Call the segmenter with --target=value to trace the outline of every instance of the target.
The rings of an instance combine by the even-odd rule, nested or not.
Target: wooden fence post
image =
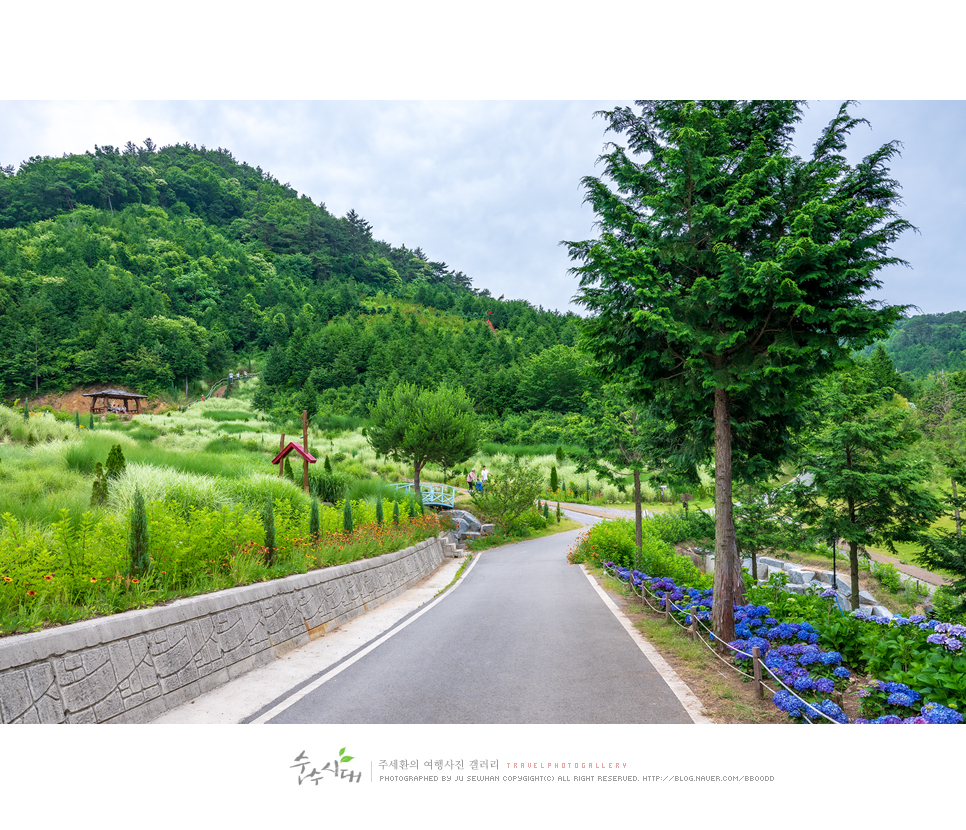
[[[753,670],[757,698],[761,700],[764,696],[764,692],[761,680],[762,676],[760,658],[760,649],[757,645],[752,648]]]

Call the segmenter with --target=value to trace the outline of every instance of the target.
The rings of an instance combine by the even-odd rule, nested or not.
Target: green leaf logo
[[[345,754],[346,747],[344,747],[339,750],[340,762],[345,763],[352,761],[354,756],[349,756]]]

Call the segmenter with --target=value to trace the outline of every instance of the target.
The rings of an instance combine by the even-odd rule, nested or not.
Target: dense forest
[[[240,368],[264,368],[267,383],[257,403],[264,409],[308,408],[361,415],[387,380],[463,383],[483,415],[504,416],[500,437],[515,441],[534,419],[520,414],[540,409],[550,418],[577,409],[588,382],[575,348],[578,318],[474,290],[469,276],[429,257],[419,248],[397,247],[374,238],[372,226],[353,210],[339,218],[258,168],[236,161],[228,150],[181,145],[158,148],[148,139],[143,146],[101,147],[81,155],[31,158],[16,170],[6,166],[0,176],[0,380],[0,394],[7,398],[91,384],[126,384],[143,391],[166,394]]]
[[[586,358],[575,349],[579,319],[475,289],[469,276],[429,257],[418,247],[394,246],[375,238],[372,226],[354,210],[339,218],[265,171],[237,161],[229,151],[188,145],[157,147],[148,138],[142,146],[98,147],[92,152],[58,158],[32,157],[18,168],[0,167],[0,394],[7,399],[83,385],[118,384],[159,395],[197,388],[233,369],[259,368],[265,383],[255,403],[264,410],[326,412],[363,416],[382,388],[403,381],[462,383],[486,421],[487,436],[508,442],[568,439],[565,415],[582,410],[581,396],[590,386]],[[868,350],[891,386],[913,399],[931,386],[930,375],[966,368],[966,311],[904,318],[882,345],[894,368],[883,359],[882,349]]]
[[[907,317],[898,322],[888,338],[881,342],[899,372],[914,378],[924,378],[931,373],[959,371],[966,368],[966,311],[952,311],[944,314],[926,314]]]

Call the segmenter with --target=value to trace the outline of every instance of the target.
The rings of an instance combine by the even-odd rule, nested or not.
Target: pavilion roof
[[[128,398],[133,399],[140,398],[145,399],[149,397],[149,396],[138,393],[130,392],[122,390],[109,389],[96,392],[87,393],[83,393],[83,396],[88,397],[105,397]]]
[[[316,463],[316,459],[299,444],[295,442],[291,442],[285,447],[279,453],[273,460],[272,464],[279,464],[288,454],[294,450],[310,463]]]

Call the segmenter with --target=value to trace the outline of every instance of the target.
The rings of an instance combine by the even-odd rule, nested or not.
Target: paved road
[[[566,550],[577,534],[568,533],[490,550],[479,555],[462,581],[434,607],[376,649],[305,696],[298,696],[282,711],[275,709],[269,723],[693,723],[682,703],[604,602],[581,569],[566,563]]]

